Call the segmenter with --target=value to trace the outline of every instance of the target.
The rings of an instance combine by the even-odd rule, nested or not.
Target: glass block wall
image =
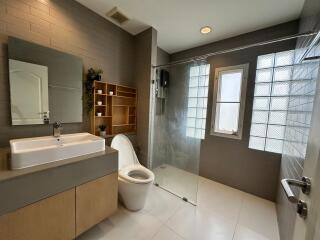
[[[202,65],[191,66],[189,73],[189,85],[188,98],[187,121],[186,136],[189,137],[201,139],[204,139],[205,135],[206,119],[207,111],[208,91],[210,64],[200,64]]]
[[[289,95],[294,67],[294,50],[280,52],[259,56],[257,60],[257,66],[255,84],[254,100],[250,135],[249,148],[278,153],[282,153],[285,130],[289,100]]]

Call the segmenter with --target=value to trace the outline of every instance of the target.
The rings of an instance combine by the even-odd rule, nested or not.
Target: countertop
[[[109,154],[116,153],[117,151],[107,146],[106,147],[105,151],[98,152],[67,159],[57,161],[39,165],[25,168],[21,169],[12,170],[6,169],[8,170],[1,169],[0,172],[0,183],[7,180],[18,177],[23,176],[28,174],[32,174],[36,172],[47,170],[51,168],[54,168],[74,163],[79,162],[93,158],[98,157]]]

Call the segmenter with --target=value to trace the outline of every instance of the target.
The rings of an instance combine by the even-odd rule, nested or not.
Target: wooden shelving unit
[[[107,126],[107,138],[110,138],[120,133],[129,134],[135,134],[137,126],[136,125],[136,116],[137,96],[137,92],[135,88],[98,81],[94,81],[94,108],[92,112],[92,119],[91,123],[92,127],[92,133],[99,136],[100,135],[98,126],[103,124]],[[98,94],[96,90],[102,90],[102,94]],[[102,102],[102,106],[97,104],[98,100]],[[97,116],[98,111],[102,113],[102,116]],[[114,95],[109,95],[110,91],[112,91]]]

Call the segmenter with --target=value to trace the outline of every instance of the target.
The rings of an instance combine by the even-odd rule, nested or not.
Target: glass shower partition
[[[155,85],[153,84],[151,108],[150,160],[151,167],[155,174],[155,184],[160,187],[191,203],[196,205],[197,199],[199,167],[201,138],[202,140],[205,136],[206,117],[209,75],[209,65],[203,62],[189,64],[172,66],[166,69],[157,69]]]

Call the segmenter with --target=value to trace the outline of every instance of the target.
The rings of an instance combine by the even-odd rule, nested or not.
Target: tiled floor
[[[275,208],[275,204],[271,202],[223,185],[204,178],[200,177],[199,182],[198,203],[197,207],[185,202],[160,188],[154,186],[144,209],[138,212],[130,212],[119,206],[118,212],[109,219],[101,223],[78,238],[80,240],[208,240],[279,240],[277,222]]]
[[[167,164],[164,164],[152,170],[155,175],[155,182],[165,189],[169,191],[182,198],[183,197],[187,198],[190,203],[196,203],[197,201],[198,182],[199,176],[188,172],[183,170]]]

